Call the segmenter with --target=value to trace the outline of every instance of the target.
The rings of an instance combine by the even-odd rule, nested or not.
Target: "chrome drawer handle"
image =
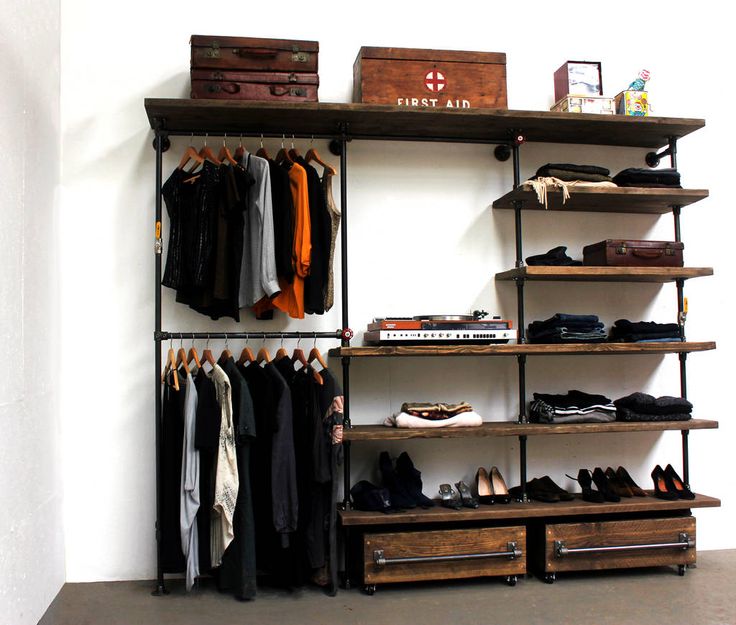
[[[565,541],[554,541],[554,554],[559,558],[568,555],[587,553],[597,553],[612,552],[628,550],[647,550],[665,548],[678,548],[683,550],[695,548],[695,540],[686,533],[679,533],[679,542],[646,544],[639,544],[615,546],[586,547],[576,548],[569,548],[565,546]]]
[[[391,564],[419,563],[452,561],[469,560],[491,558],[500,558],[504,557],[512,560],[521,557],[523,554],[522,550],[518,549],[516,542],[508,542],[507,551],[465,554],[457,554],[442,556],[426,556],[406,557],[386,558],[383,550],[373,550],[373,557],[374,563],[378,566],[385,566]]]

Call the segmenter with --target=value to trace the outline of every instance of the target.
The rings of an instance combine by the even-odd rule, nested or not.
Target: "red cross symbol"
[[[427,89],[433,92],[438,92],[444,89],[446,85],[446,80],[444,75],[442,72],[435,70],[430,70],[425,76],[425,85]]]

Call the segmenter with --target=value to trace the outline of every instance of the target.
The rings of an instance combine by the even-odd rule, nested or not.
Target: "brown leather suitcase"
[[[683,267],[683,242],[663,241],[633,240],[608,240],[603,241],[583,247],[583,264],[589,266],[631,266],[654,267]]]
[[[277,72],[244,72],[223,70],[191,69],[191,99],[230,99],[295,102],[317,102],[319,81],[317,73]]]
[[[318,57],[319,43],[314,41],[216,36],[191,35],[191,69],[228,69],[246,71],[299,72],[316,73],[318,69]]]

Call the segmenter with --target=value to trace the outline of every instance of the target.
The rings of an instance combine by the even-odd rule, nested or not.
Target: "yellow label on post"
[[[155,238],[160,240],[161,236],[161,222],[157,220],[155,230]]]
[[[683,299],[683,311],[684,313],[688,313],[688,298],[686,297],[684,298]]]

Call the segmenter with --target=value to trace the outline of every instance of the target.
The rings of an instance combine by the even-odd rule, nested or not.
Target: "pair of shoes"
[[[632,493],[624,496],[646,497],[646,492],[638,486],[630,476],[625,468],[620,465],[614,473],[612,467],[608,467],[605,473],[611,482],[611,474],[615,475],[616,478],[615,483],[621,486],[625,487],[626,491]]]
[[[667,500],[684,499],[691,500],[695,498],[695,494],[685,485],[670,463],[663,471],[660,465],[656,465],[651,475],[654,483],[654,493],[656,497]]]
[[[592,473],[587,469],[580,469],[577,478],[567,475],[571,479],[577,481],[581,487],[583,500],[591,503],[616,502],[620,502],[620,497],[613,489],[606,475],[600,467],[596,467]],[[592,489],[594,483],[597,490]]]
[[[493,503],[508,504],[511,500],[511,495],[502,476],[496,466],[492,466],[490,473],[482,466],[477,471],[475,479],[479,503],[488,504],[495,504]]]
[[[420,506],[424,508],[432,507],[435,503],[422,493],[421,473],[416,469],[407,453],[403,451],[397,460],[395,469],[388,452],[384,451],[379,454],[379,467],[382,477],[383,486],[389,491],[392,506],[399,509],[410,509]]]
[[[526,483],[525,491],[528,498],[537,501],[548,503],[556,503],[560,501],[571,501],[575,496],[558,486],[548,475],[541,478],[534,478]],[[521,486],[515,486],[509,491],[512,496],[518,500],[522,499],[522,491]]]
[[[460,496],[452,488],[451,484],[440,484],[439,491],[441,498],[441,502],[442,506],[458,510],[464,506]]]

